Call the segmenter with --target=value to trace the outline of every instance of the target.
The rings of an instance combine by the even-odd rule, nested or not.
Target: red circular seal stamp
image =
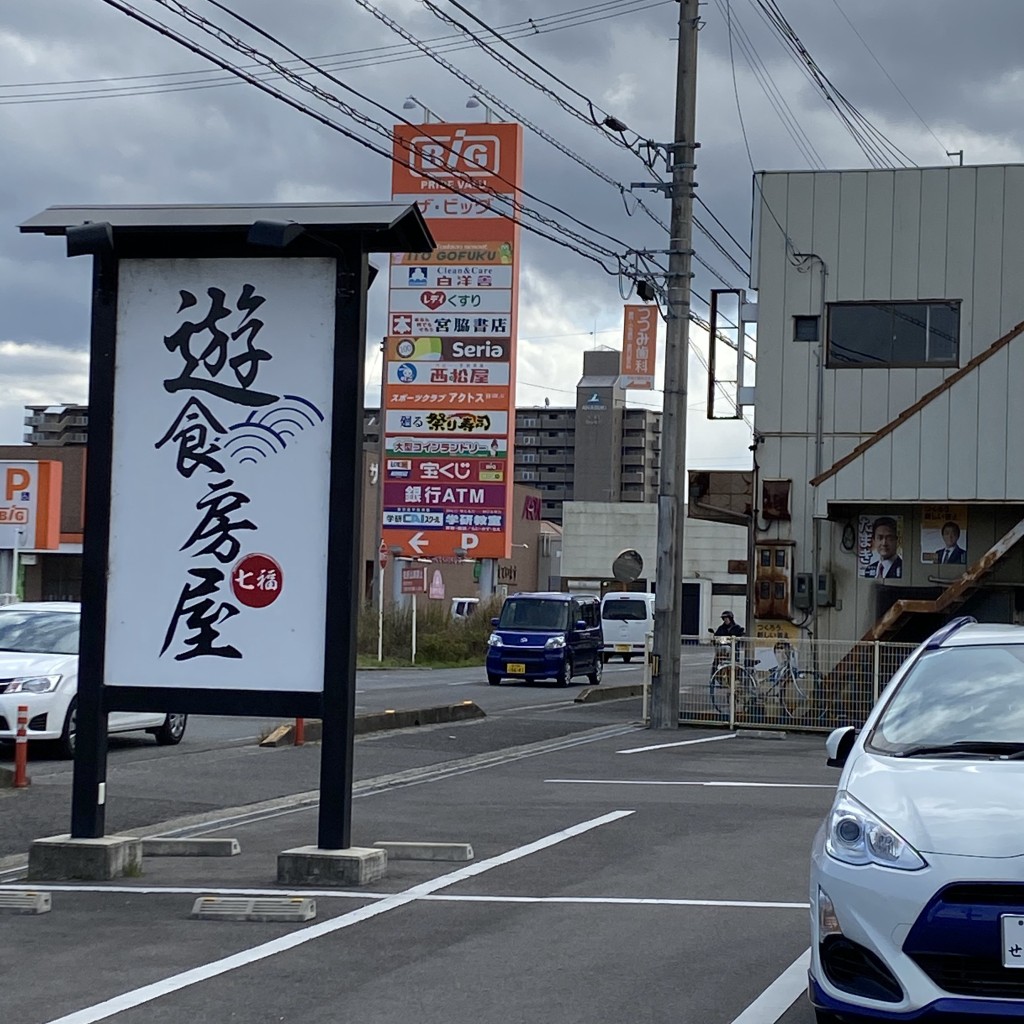
[[[236,599],[245,606],[258,608],[265,607],[273,603],[281,593],[283,582],[283,574],[280,564],[268,555],[255,553],[247,555],[237,562],[231,572],[231,586]]]

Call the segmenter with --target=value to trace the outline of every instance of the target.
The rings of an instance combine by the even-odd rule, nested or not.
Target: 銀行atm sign
[[[395,127],[392,199],[418,205],[438,246],[432,253],[393,254],[390,278],[388,343],[385,348],[383,416],[387,462],[382,528],[387,546],[417,557],[509,558],[511,550],[512,486],[519,228],[501,213],[512,209],[504,197],[518,197],[522,174],[522,128],[510,123],[439,124]],[[452,439],[473,444],[473,451],[452,448]]]
[[[0,549],[55,550],[60,546],[60,531],[62,464],[57,461],[19,462],[0,461]]]

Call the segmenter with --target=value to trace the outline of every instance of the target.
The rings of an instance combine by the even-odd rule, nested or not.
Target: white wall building
[[[760,511],[754,572],[771,564],[789,597],[786,610],[762,605],[773,584],[766,578],[755,593],[768,618],[785,616],[820,638],[919,639],[954,614],[972,614],[983,620],[1022,621],[1024,599],[1024,462],[1024,165],[762,174],[756,177],[753,285],[758,291],[755,429],[759,438],[755,499]],[[764,494],[765,480],[777,497],[790,482],[788,508]],[[807,599],[820,582],[823,604]]]
[[[657,505],[652,503],[566,502],[563,506],[563,525],[561,569],[563,583],[571,589],[599,593],[624,587],[613,577],[612,564],[621,551],[633,549],[641,556],[643,567],[638,583],[639,589],[654,590],[657,543]],[[745,561],[747,557],[747,532],[743,527],[687,518],[683,534],[683,632],[689,635],[703,634],[707,628],[719,625],[721,610],[732,609],[740,623],[745,622],[746,581],[742,571],[729,573],[729,564]]]

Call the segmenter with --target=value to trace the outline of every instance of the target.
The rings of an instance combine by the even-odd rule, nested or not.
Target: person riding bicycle
[[[733,636],[740,637],[744,636],[744,632],[743,627],[736,622],[733,613],[727,610],[721,614],[722,623],[714,632],[714,636]]]
[[[735,641],[729,642],[728,637],[744,637],[744,629],[736,622],[732,611],[726,610],[721,614],[722,624],[714,631],[709,630],[714,636],[716,649],[711,671],[712,676],[721,665],[731,660],[730,649],[735,644],[737,662],[742,663],[744,655],[744,646],[741,642]]]

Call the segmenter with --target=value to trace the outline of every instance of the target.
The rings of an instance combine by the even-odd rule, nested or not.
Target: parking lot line
[[[207,963],[53,1020],[48,1024],[93,1024],[172,993],[294,948],[324,936],[406,905],[420,897],[524,857],[633,814],[633,810],[617,810],[578,824],[475,864],[456,870],[330,920],[308,927],[221,959]]]
[[[775,910],[786,909],[806,911],[810,905],[806,902],[632,897],[540,896],[430,893],[424,895],[409,897],[410,901],[466,903],[649,906],[666,906],[716,908],[763,909]],[[45,885],[46,891],[82,894],[217,896],[275,897],[300,894],[305,898],[332,899],[387,900],[395,895],[387,893],[346,890],[320,890],[312,889],[204,887],[184,886],[110,886],[79,884]],[[21,886],[0,886],[0,890],[25,888]]]
[[[726,734],[694,739],[633,748],[617,751],[618,754],[632,754],[683,746],[713,742],[723,740],[736,738],[737,733]]]
[[[807,949],[759,996],[734,1020],[731,1024],[775,1024],[796,1000],[807,989],[807,972],[810,960],[810,949]]]
[[[559,784],[631,786],[676,786],[738,788],[814,789],[835,789],[835,784],[819,784],[734,781],[730,780],[722,781],[648,780],[578,779],[545,779],[544,783]]]

